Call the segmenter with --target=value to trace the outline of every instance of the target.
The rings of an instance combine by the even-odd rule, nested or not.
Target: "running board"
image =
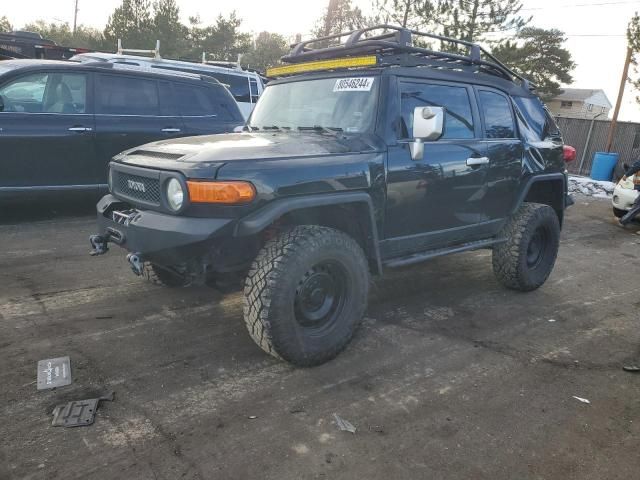
[[[441,256],[468,251],[485,248],[504,242],[506,240],[493,238],[485,240],[471,242],[452,247],[430,250],[413,254],[406,256],[393,258],[383,262],[383,267],[395,268],[422,262]]]

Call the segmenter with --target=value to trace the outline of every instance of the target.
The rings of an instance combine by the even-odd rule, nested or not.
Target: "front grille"
[[[118,171],[114,171],[115,177],[114,182],[115,190],[115,194],[121,194],[127,197],[140,200],[155,205],[160,205],[161,197],[159,180],[157,179],[140,176]]]

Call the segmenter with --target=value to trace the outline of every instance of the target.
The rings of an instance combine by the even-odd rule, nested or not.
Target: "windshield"
[[[330,130],[357,133],[373,130],[377,108],[377,97],[379,77],[365,77],[331,78],[293,82],[268,86],[260,98],[251,116],[249,127],[253,129],[266,129],[319,130]]]

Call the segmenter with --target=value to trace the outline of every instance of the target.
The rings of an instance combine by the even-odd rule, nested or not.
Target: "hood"
[[[280,159],[289,159],[293,157],[307,157],[379,151],[383,148],[379,140],[371,134],[340,134],[273,132],[263,133],[238,133],[178,138],[153,142],[124,152],[114,159],[118,161],[150,167],[161,160],[169,160],[173,163],[190,164],[220,164],[237,160]]]

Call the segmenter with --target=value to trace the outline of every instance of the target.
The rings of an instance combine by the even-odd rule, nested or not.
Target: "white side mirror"
[[[445,111],[443,107],[433,107],[428,106],[424,107],[416,107],[414,111],[412,135],[414,140],[410,145],[412,160],[422,160],[424,153],[424,141],[434,141],[439,139],[443,135]]]

